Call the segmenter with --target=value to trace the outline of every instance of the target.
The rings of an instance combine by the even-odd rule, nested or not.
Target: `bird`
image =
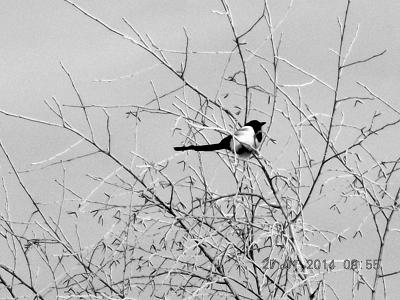
[[[214,144],[202,145],[192,145],[188,146],[174,147],[174,151],[187,151],[185,150],[204,151],[228,150],[242,158],[249,158],[253,152],[253,151],[258,150],[263,137],[262,126],[267,122],[261,122],[257,120],[251,120],[242,127],[235,131],[233,135],[229,135],[224,138],[218,143]]]

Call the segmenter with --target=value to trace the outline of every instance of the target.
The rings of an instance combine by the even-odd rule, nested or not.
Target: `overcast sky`
[[[63,103],[77,104],[71,85],[60,67],[60,60],[73,76],[87,104],[121,105],[132,104],[143,105],[153,97],[150,80],[154,82],[161,93],[178,86],[178,81],[174,79],[151,58],[148,54],[90,20],[62,0],[2,0],[0,4],[0,67],[0,109],[44,119],[54,120],[42,101],[53,96]],[[166,49],[175,50],[184,50],[184,25],[191,38],[191,49],[201,51],[230,51],[234,46],[226,18],[212,11],[221,11],[220,1],[175,0],[171,1],[150,0],[142,1],[104,1],[74,1],[87,11],[118,30],[132,34],[121,18],[126,18],[139,32],[149,34],[153,40]],[[387,49],[386,54],[365,66],[358,66],[345,75],[349,80],[348,91],[356,91],[355,78],[366,84],[392,104],[400,108],[398,97],[400,90],[400,0],[353,0],[350,16],[349,36],[353,36],[359,24],[358,38],[348,60],[362,59]],[[295,0],[286,20],[280,29],[284,34],[281,55],[333,85],[334,79],[333,68],[336,57],[330,49],[337,49],[338,37],[337,16],[343,16],[345,1],[319,0]],[[18,167],[22,169],[28,167],[30,163],[48,158],[77,140],[70,137],[55,136],[53,131],[48,131],[0,116],[0,136],[12,153]],[[170,129],[174,122],[160,126],[157,120],[144,121],[139,147],[140,153],[159,161],[172,153],[172,146],[180,142],[179,136],[172,137]],[[218,56],[197,55],[191,58],[189,78],[210,95],[215,95],[226,54]],[[245,28],[258,17],[262,1],[251,0],[243,1],[230,1],[238,28]],[[115,135],[121,137],[119,152],[128,154],[134,147],[129,125],[123,111],[114,123]],[[329,222],[325,215],[315,215],[314,223],[336,226],[340,229],[359,224],[359,219],[342,227],[335,223],[336,217]],[[281,18],[283,9],[289,1],[269,1],[275,22]],[[289,84],[305,82],[307,78],[288,75],[284,80]],[[304,91],[306,96],[317,101],[320,94],[319,90]],[[356,243],[341,248],[343,257],[347,250],[356,248]],[[249,43],[256,43],[258,36],[248,36]],[[36,177],[32,182],[39,184],[42,177]],[[318,209],[326,209],[326,205],[315,204]],[[374,255],[367,248],[362,255]],[[107,83],[97,80],[117,79]]]

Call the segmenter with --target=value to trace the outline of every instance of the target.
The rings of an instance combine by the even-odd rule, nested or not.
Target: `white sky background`
[[[150,83],[151,79],[161,93],[178,86],[178,81],[155,63],[148,54],[106,30],[84,16],[62,0],[15,0],[0,2],[0,91],[0,109],[39,118],[54,120],[42,101],[55,96],[61,103],[78,104],[69,82],[59,65],[60,60],[73,76],[86,104],[134,104],[143,105],[153,97]],[[230,51],[233,46],[229,25],[224,17],[211,13],[212,10],[222,10],[219,1],[73,1],[106,23],[128,34],[130,29],[120,19],[124,16],[140,33],[148,33],[156,43],[167,49],[184,50],[184,35],[182,27],[186,27],[191,38],[190,49],[202,51]],[[349,34],[354,34],[357,24],[361,24],[358,37],[348,61],[366,58],[387,48],[388,53],[364,65],[357,66],[343,76],[351,82],[346,88],[350,91],[355,88],[354,79],[363,82],[394,106],[400,108],[398,97],[400,93],[400,1],[353,0],[350,15]],[[297,0],[281,28],[284,33],[281,55],[333,85],[335,74],[333,69],[336,58],[329,48],[337,49],[339,37],[336,16],[343,16],[346,1],[318,0],[311,1]],[[54,131],[0,116],[0,137],[11,154],[19,170],[27,168],[31,162],[44,160],[63,150],[66,146],[76,142],[76,138],[55,135]],[[160,125],[160,119],[147,119],[142,123],[138,143],[138,152],[157,161],[173,155],[172,146],[181,143],[183,137],[171,135],[172,122]],[[215,95],[226,55],[216,56],[199,55],[191,57],[189,79],[210,95]],[[343,224],[337,224],[339,218],[330,211],[326,203],[318,202],[311,205],[307,221],[338,231],[358,225],[361,220],[352,217],[352,211],[342,216]],[[132,132],[134,125],[133,119],[126,119],[122,111],[114,115],[113,132],[119,143],[115,145],[125,162],[130,158],[129,153],[135,146]],[[260,1],[236,1],[229,1],[238,27],[249,24],[259,16]],[[360,249],[356,241],[349,241],[339,247],[333,258],[373,258],[377,255],[375,247]],[[57,196],[57,189],[42,190],[43,181],[49,174],[41,174],[25,180],[34,186],[32,190],[50,200],[51,196]],[[284,1],[269,1],[275,21],[280,18]],[[321,100],[321,108],[326,107],[325,99],[319,99],[319,91],[304,90],[304,96],[316,102]],[[387,144],[379,144],[383,152],[397,151],[390,136]],[[126,78],[107,83],[99,83],[94,80],[119,78],[131,74],[138,74],[132,78]],[[288,83],[305,82],[305,77],[287,77]],[[281,142],[278,128],[272,136]],[[1,160],[2,173],[6,167],[5,160]],[[18,189],[9,195],[19,195]],[[249,42],[256,37],[248,36]]]

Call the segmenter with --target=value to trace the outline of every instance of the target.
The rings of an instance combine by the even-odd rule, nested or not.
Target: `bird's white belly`
[[[247,158],[250,156],[252,151],[255,147],[255,134],[253,128],[249,126],[244,126],[238,130],[234,133],[234,137],[231,141],[231,149],[233,149],[233,152],[240,156],[240,157]]]

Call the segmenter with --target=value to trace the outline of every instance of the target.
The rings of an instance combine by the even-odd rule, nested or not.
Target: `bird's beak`
[[[265,125],[267,123],[265,122],[261,122],[261,126]]]

